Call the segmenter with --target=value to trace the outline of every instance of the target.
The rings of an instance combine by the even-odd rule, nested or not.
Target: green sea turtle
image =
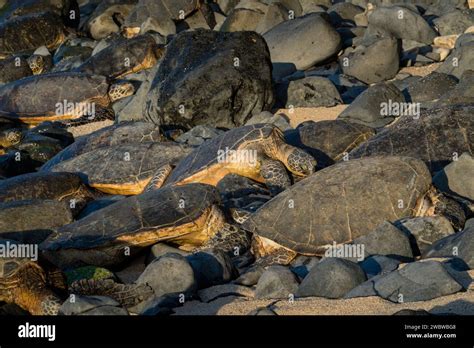
[[[66,19],[72,19],[79,20],[79,8],[76,0],[4,0],[5,3],[1,10],[0,20],[10,19],[47,11],[52,12]],[[75,10],[77,11],[74,15],[75,18],[71,18],[71,11]]]
[[[46,163],[41,169],[43,171],[48,171],[59,163],[88,152],[101,148],[123,144],[139,143],[146,142],[161,142],[165,139],[160,130],[160,126],[147,122],[129,122],[116,124],[100,129],[90,134],[78,138],[70,145],[60,152]]]
[[[192,250],[206,242],[226,225],[225,215],[219,207],[220,203],[219,195],[215,187],[203,184],[190,184],[180,186],[170,186],[123,199],[109,206],[99,210],[73,223],[59,228],[56,233],[52,235],[39,246],[43,254],[49,261],[62,268],[85,265],[92,265],[104,267],[118,265],[145,248],[159,242],[165,242],[177,245],[184,250]]]
[[[141,143],[123,144],[107,147],[102,147],[85,153],[59,163],[49,170],[56,172],[65,172],[78,173],[88,185],[103,192],[111,194],[130,195],[141,194],[152,178],[156,181],[151,185],[160,186],[173,167],[183,158],[191,152],[192,148],[172,142],[156,143],[145,142]]]
[[[89,201],[95,197],[92,191],[85,186],[78,175],[71,173],[59,173],[40,172],[38,173],[29,173],[0,181],[0,202],[7,202],[25,200],[43,199],[52,200],[65,201],[69,203],[73,211],[80,211],[85,205]]]
[[[285,140],[292,145],[303,149],[312,155],[318,161],[318,167],[323,168],[328,166],[341,159],[357,146],[366,141],[375,134],[375,131],[370,127],[341,120],[327,120],[316,122],[311,121],[300,125],[295,129],[285,132]]]
[[[158,45],[151,35],[142,35],[129,40],[120,41],[118,44],[111,45],[92,56],[75,70],[86,73],[106,76],[110,78],[119,78],[129,74],[135,73],[153,67],[161,57],[164,51],[164,46]]]
[[[19,121],[28,124],[36,124],[46,121],[80,120],[85,119],[91,122],[99,120],[112,103],[119,99],[132,95],[134,91],[133,85],[128,82],[110,84],[104,76],[72,72],[59,72],[28,77],[5,85],[0,88],[0,116],[5,118]]]
[[[290,180],[287,169],[296,176],[303,177],[312,174],[316,165],[315,159],[302,150],[285,143],[282,132],[275,126],[268,124],[256,124],[258,125],[245,126],[233,129],[204,143],[181,161],[166,180],[165,185],[180,185],[188,183],[197,182],[215,185],[226,175],[232,173],[247,177],[256,181],[265,183],[274,194],[279,192],[290,185]]]
[[[244,234],[248,230],[252,235],[252,250],[255,256],[259,258],[258,263],[265,266],[274,263],[288,264],[297,254],[312,255],[324,255],[327,249],[333,246],[349,242],[372,231],[383,221],[393,221],[406,217],[423,216],[441,214],[449,218],[451,222],[463,224],[465,219],[461,207],[439,194],[431,185],[431,175],[425,164],[420,160],[408,157],[382,156],[341,162],[317,172],[289,188],[259,208],[255,213],[248,216],[236,233]],[[222,236],[216,235],[205,246],[229,251],[235,248],[235,237],[228,243]]]
[[[66,40],[65,28],[61,17],[51,12],[44,12],[44,13],[28,15],[12,19],[0,24],[0,60],[12,55],[26,53],[31,53],[39,47],[44,46],[49,50],[54,50]]]
[[[68,289],[65,274],[44,259],[36,260],[24,257],[1,257],[0,262],[0,301],[15,304],[33,315],[57,315],[62,304],[67,297],[67,293],[77,294],[109,296],[113,298],[125,307],[133,306],[153,295],[153,290],[145,284],[120,284],[111,279],[96,280],[92,279],[84,279],[72,283]],[[14,241],[0,240],[0,244],[5,248],[13,250]]]
[[[36,262],[28,258],[8,257],[2,257],[0,260],[0,300],[9,303],[14,303],[34,315],[56,315],[62,303],[62,301],[59,293],[67,287],[64,279],[58,271],[53,269],[45,269]]]
[[[407,116],[399,117],[396,122],[387,127],[366,142],[360,145],[349,153],[349,159],[383,155],[393,155],[408,156],[421,159],[427,164],[432,173],[438,171],[464,152],[474,155],[474,105],[457,105],[426,110],[418,116]]]

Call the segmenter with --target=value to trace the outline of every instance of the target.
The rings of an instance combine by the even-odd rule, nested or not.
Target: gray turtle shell
[[[428,110],[422,113],[418,119],[408,116],[402,116],[393,124],[384,129],[365,143],[350,152],[349,158],[359,158],[382,155],[390,155],[409,156],[423,160],[428,166],[432,172],[436,172],[452,161],[456,152],[460,156],[464,151],[473,155],[474,143],[474,105],[458,105]]]
[[[128,72],[137,66],[143,63],[148,55],[153,55],[158,46],[151,35],[142,35],[129,40],[125,40],[107,47],[85,61],[82,65],[77,68],[77,71],[86,73],[106,76],[111,78],[115,78]]]
[[[105,77],[101,76],[72,72],[60,72],[56,73],[44,74],[28,77],[5,85],[0,88],[0,116],[12,118],[35,116],[57,116],[58,104],[69,103],[92,102],[98,99],[103,100],[108,100],[108,94],[109,84]]]
[[[57,154],[41,167],[41,171],[48,171],[59,163],[80,155],[84,153],[92,151],[99,148],[118,145],[126,143],[159,142],[163,140],[159,126],[149,122],[123,122],[121,123],[112,125],[101,129],[88,135],[78,138],[70,145]]]
[[[142,143],[122,144],[114,146],[101,148],[85,153],[58,164],[50,169],[54,172],[67,172],[79,174],[88,185],[98,184],[134,184],[151,177],[161,167],[166,164],[175,164],[191,152],[192,148],[179,144],[168,142],[166,143]]]
[[[45,12],[38,14],[33,14],[11,19],[1,24],[0,25],[0,56],[5,56],[22,53],[31,53],[39,47],[44,46],[54,50],[56,42],[64,32],[64,26],[61,17],[51,12]]]
[[[201,216],[206,209],[220,202],[218,192],[213,186],[202,184],[191,184],[174,187],[166,187],[139,195],[126,198],[87,216],[80,220],[68,225],[59,228],[57,234],[49,238],[39,246],[43,250],[76,249],[89,249],[111,245],[121,236],[131,236],[137,233],[157,230],[168,227],[179,226],[194,221]],[[153,244],[160,241],[156,240]]]
[[[211,166],[218,163],[218,159],[219,150],[236,150],[245,142],[258,142],[270,136],[275,131],[276,127],[270,124],[255,124],[232,129],[204,143],[181,161],[174,170],[166,182],[167,185],[178,182]]]
[[[342,162],[326,168],[304,179],[283,192],[265,204],[242,225],[244,229],[271,240],[294,251],[305,254],[322,254],[325,245],[348,242],[370,232],[385,220],[392,221],[412,216],[417,200],[427,192],[431,183],[431,176],[425,164],[421,160],[405,157],[385,156]],[[403,202],[403,207],[399,209],[399,202]]]
[[[78,175],[70,173],[46,173],[30,173],[17,176],[4,180],[0,181],[0,202],[5,202],[36,199],[59,199],[74,194],[85,187]]]

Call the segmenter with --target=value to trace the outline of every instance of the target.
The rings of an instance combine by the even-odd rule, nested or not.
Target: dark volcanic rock
[[[396,258],[407,260],[413,259],[413,253],[408,236],[389,222],[387,220],[381,224],[372,232],[364,236],[358,238],[353,241],[353,244],[358,245],[364,245],[364,251],[365,257],[372,255],[384,255]]]
[[[433,180],[436,187],[445,192],[457,195],[474,201],[474,160],[471,155],[467,153],[463,153],[457,160],[452,162],[441,171],[437,173]]]
[[[292,107],[321,107],[319,106],[329,107],[342,104],[342,100],[338,91],[334,85],[328,78],[314,76],[280,84],[280,88],[277,89],[277,98],[279,106],[288,108]]]
[[[383,112],[383,103],[404,103],[405,99],[400,90],[390,83],[380,83],[369,88],[358,96],[337,118],[357,123],[376,128],[384,126],[392,122],[397,115],[393,115],[389,112],[385,114]]]
[[[285,266],[276,265],[270,267],[263,273],[258,282],[256,288],[255,296],[262,299],[267,298],[275,299],[280,298],[287,298],[298,290],[298,283],[294,274]]]
[[[329,298],[340,298],[357,286],[366,280],[366,275],[359,265],[351,261],[335,258],[326,258],[316,265],[304,279],[300,285],[296,294],[299,297],[317,296]]]
[[[416,256],[424,252],[431,247],[431,245],[437,241],[454,233],[454,229],[448,219],[442,216],[428,216],[424,217],[407,218],[399,220],[394,223],[395,226],[404,232],[410,237],[413,251],[414,251]]]
[[[237,271],[232,263],[230,258],[223,252],[216,251],[214,252],[200,252],[189,255],[186,258],[194,272],[197,284],[200,289],[229,282],[230,280],[234,279],[237,274]]]
[[[455,10],[441,16],[433,21],[434,24],[437,28],[439,33],[443,36],[447,35],[462,34],[469,27],[474,25],[474,11],[470,10]]]
[[[393,271],[397,269],[401,261],[385,256],[379,255],[375,255],[367,257],[360,265],[366,274],[369,279],[375,276],[388,273]]]
[[[156,296],[158,297],[167,294],[177,293],[190,294],[194,293],[197,289],[197,283],[193,269],[186,258],[178,254],[167,254],[156,259],[148,265],[144,271],[136,281],[139,284],[147,284],[153,289]]]
[[[407,39],[427,44],[431,44],[437,35],[435,31],[431,28],[424,18],[417,13],[405,7],[399,6],[393,6],[389,7],[377,7],[369,17],[369,29],[378,32],[390,34],[401,39]]]
[[[470,269],[474,269],[474,219],[470,219],[466,224],[465,229],[461,232],[454,234],[440,240],[433,244],[433,246],[424,253],[423,257],[427,258],[434,257],[456,257],[462,259]]]
[[[270,108],[273,102],[273,94],[271,78],[271,66],[268,49],[262,37],[252,32],[223,33],[206,30],[198,30],[179,33],[169,45],[148,93],[144,112],[146,120],[165,125],[179,125],[189,128],[202,124],[230,128],[242,125],[252,116]]]
[[[312,13],[305,16],[286,21],[281,23],[263,35],[270,50],[273,67],[273,76],[276,81],[292,73],[297,70],[304,70],[316,64],[324,61],[338,53],[341,46],[341,39],[338,33],[324,17],[316,13]]]
[[[454,88],[447,88],[447,91],[438,100],[435,105],[439,107],[441,106],[459,104],[465,103],[466,104],[474,104],[474,71],[468,70],[463,73],[459,82]]]
[[[423,301],[455,293],[461,290],[462,286],[452,278],[443,264],[436,261],[428,261],[424,262],[416,262],[408,264],[399,270],[390,273],[375,281],[374,288],[378,295],[390,301],[399,303],[408,302]]]
[[[339,58],[339,63],[344,74],[352,76],[365,83],[370,84],[387,80],[392,78],[398,73],[400,57],[399,50],[399,43],[397,39],[389,37],[379,39],[374,42],[359,45],[355,50],[350,50]]]
[[[458,47],[453,51],[451,53],[437,70],[439,72],[450,74],[455,76],[459,78],[468,70],[474,70],[474,41],[469,41]]]

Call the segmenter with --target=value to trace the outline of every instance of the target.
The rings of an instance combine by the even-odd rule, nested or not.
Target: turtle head
[[[38,75],[42,73],[46,70],[46,63],[45,59],[46,58],[41,55],[37,54],[34,54],[26,59],[30,68],[34,75]]]
[[[317,162],[313,157],[304,151],[298,148],[290,147],[292,148],[288,151],[288,155],[286,160],[286,164],[288,168],[293,174],[304,177],[314,173]]]
[[[466,220],[466,215],[462,206],[455,200],[445,195],[432,186],[424,196],[419,199],[415,208],[415,216],[443,216],[448,219],[452,226],[457,230],[461,230],[463,227]]]
[[[108,94],[111,101],[112,102],[114,102],[120,99],[133,95],[135,92],[135,88],[132,83],[128,82],[120,82],[122,83],[118,83],[111,85]]]

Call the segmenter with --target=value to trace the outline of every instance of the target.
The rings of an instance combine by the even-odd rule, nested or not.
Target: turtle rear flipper
[[[121,284],[109,279],[98,280],[88,279],[81,279],[71,284],[70,289],[69,289],[71,293],[88,296],[96,295],[97,296],[106,296],[114,299],[123,306],[128,308],[136,305],[140,303],[154,295],[153,289],[149,286],[145,284]]]

